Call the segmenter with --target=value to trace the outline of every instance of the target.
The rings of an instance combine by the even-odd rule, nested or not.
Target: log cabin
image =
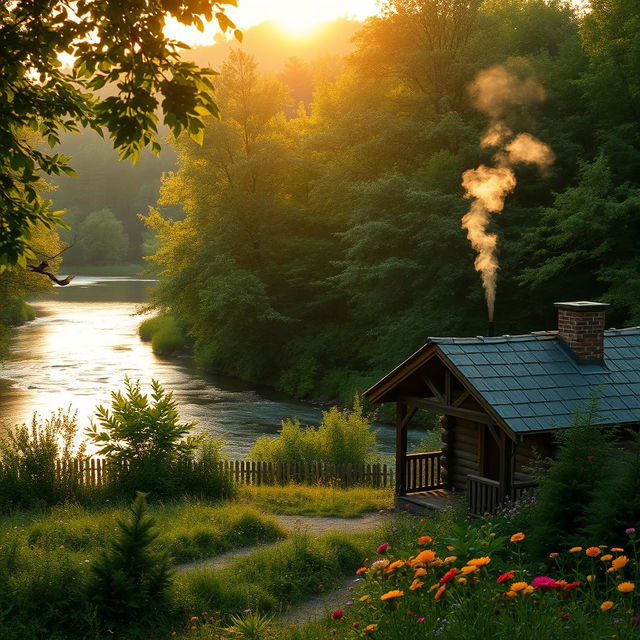
[[[414,506],[435,507],[442,495],[452,491],[466,493],[470,512],[476,514],[491,512],[509,498],[516,499],[536,488],[529,469],[537,456],[551,456],[554,446],[554,432],[567,427],[598,397],[596,424],[611,426],[637,425],[640,421],[640,327],[605,330],[606,303],[580,301],[554,303],[558,313],[557,331],[544,331],[523,335],[466,338],[432,337],[417,351],[366,391],[363,396],[372,403],[396,403],[396,505],[402,507]],[[407,427],[420,409],[440,414],[443,428],[441,452],[407,453]]]

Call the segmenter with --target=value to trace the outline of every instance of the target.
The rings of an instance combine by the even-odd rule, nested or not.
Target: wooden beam
[[[499,474],[500,492],[499,497],[500,501],[504,500],[506,496],[511,494],[512,482],[512,466],[513,448],[511,440],[507,437],[504,431],[500,430],[499,446],[500,450],[500,461]]]
[[[451,404],[455,407],[460,407],[465,400],[470,397],[470,393],[466,390]]]
[[[431,380],[427,377],[423,375],[422,379],[429,388],[439,402],[444,404],[448,404],[441,392],[437,388]]]
[[[408,396],[399,396],[398,401],[410,406],[437,412],[447,415],[459,417],[486,424],[490,424],[495,421],[487,414],[480,412],[461,408],[427,399]]]
[[[452,378],[450,370],[445,366],[445,400],[447,404],[452,404]]]
[[[413,417],[414,417],[418,410],[418,408],[416,407],[411,407],[404,418],[402,426],[406,428]]]

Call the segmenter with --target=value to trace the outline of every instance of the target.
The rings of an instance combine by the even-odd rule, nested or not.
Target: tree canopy
[[[223,31],[234,30],[237,37],[242,37],[224,11],[227,6],[236,4],[236,0],[134,0],[126,2],[110,0],[16,0],[0,5],[0,147],[0,269],[12,264],[24,265],[33,254],[30,247],[31,232],[39,222],[50,229],[60,222],[60,216],[40,194],[36,186],[43,175],[73,174],[69,157],[43,150],[25,131],[36,131],[52,149],[56,147],[63,133],[88,127],[109,135],[121,158],[137,159],[142,149],[149,146],[155,153],[160,149],[156,137],[160,114],[164,123],[175,136],[184,131],[197,140],[202,140],[205,115],[218,116],[218,108],[213,97],[212,70],[184,61],[179,54],[187,46],[167,37],[163,31],[167,17],[171,16],[183,24],[203,28],[203,19],[216,20]],[[62,55],[73,61],[70,70],[62,66]]]

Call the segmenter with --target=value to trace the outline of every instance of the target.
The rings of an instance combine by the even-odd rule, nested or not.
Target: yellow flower
[[[457,579],[457,581],[458,583],[463,585],[467,583],[467,579],[465,577],[461,577]]]
[[[608,611],[609,610],[614,606],[614,602],[610,601],[603,601],[600,606],[600,610],[604,611]]]
[[[617,587],[617,590],[622,593],[628,593],[634,590],[635,586],[636,585],[632,582],[622,582],[624,583],[620,583]]]
[[[593,547],[590,547],[585,550],[585,554],[590,557],[597,557],[601,552],[600,548],[592,546]]]
[[[457,560],[457,556],[448,556],[444,558],[444,563],[449,563],[454,562]]]
[[[625,555],[621,555],[612,560],[611,564],[611,568],[615,571],[619,570],[627,565],[629,558]]]
[[[455,549],[455,547],[451,545],[448,545],[447,547],[448,551],[453,552]]]
[[[517,592],[524,591],[529,585],[525,582],[516,582],[511,585],[510,590],[517,593]]]
[[[422,563],[428,563],[433,561],[436,557],[436,553],[431,550],[424,550],[417,555],[411,562],[411,565]]]
[[[576,546],[569,549],[570,554],[571,553],[576,553],[582,551],[582,547],[578,546]]]
[[[519,542],[525,539],[525,534],[521,532],[520,532],[513,534],[510,539],[511,543]]]
[[[370,595],[368,594],[362,595],[359,599],[360,602],[364,602],[370,599]]]
[[[363,629],[364,633],[371,633],[377,630],[378,626],[377,624],[369,624]]]
[[[424,582],[421,581],[417,579],[414,579],[409,588],[413,591],[416,590],[421,587],[424,586]]]
[[[402,597],[404,596],[404,592],[399,590],[393,590],[384,594],[379,598],[384,601],[397,598]]]
[[[473,559],[467,562],[467,565],[472,566],[481,567],[486,565],[490,563],[492,558],[488,557],[481,557],[479,558]]]
[[[474,565],[468,566],[470,565],[463,567],[462,566],[461,573],[464,575],[468,575],[480,569],[476,566]]]
[[[594,582],[595,578],[595,575],[591,574],[586,576],[587,581],[590,583]]]
[[[521,592],[525,595],[529,595],[535,591],[534,587],[530,585],[529,585]]]

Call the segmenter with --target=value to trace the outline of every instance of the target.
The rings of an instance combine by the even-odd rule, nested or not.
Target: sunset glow
[[[380,8],[378,0],[351,0],[347,3],[342,0],[325,0],[321,2],[309,0],[271,0],[267,3],[263,0],[239,0],[237,8],[230,7],[226,12],[242,31],[265,21],[272,21],[279,25],[290,35],[296,37],[304,37],[323,23],[344,17],[359,20],[363,20],[378,13]],[[212,44],[215,35],[219,30],[217,24],[208,24],[203,32],[181,25],[174,20],[168,20],[165,31],[169,36],[182,41],[192,46]]]

